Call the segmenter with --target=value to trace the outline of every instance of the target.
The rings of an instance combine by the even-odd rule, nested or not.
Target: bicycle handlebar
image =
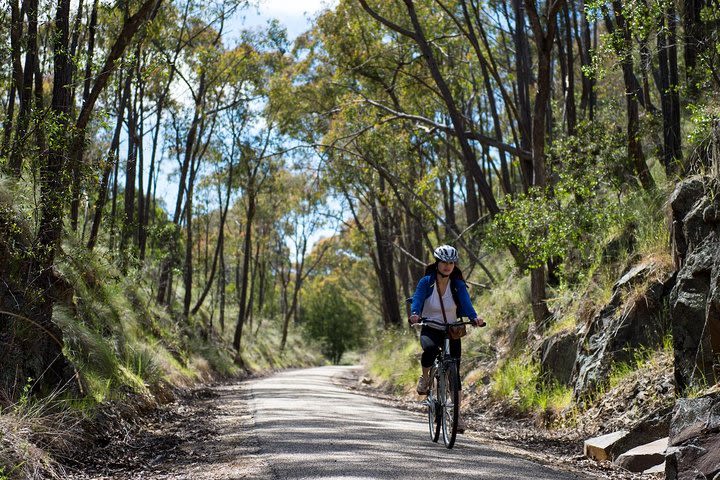
[[[443,323],[436,321],[431,320],[425,317],[421,317],[420,321],[414,324],[410,324],[413,326],[438,326],[444,329],[448,329],[450,327],[466,325],[471,325],[476,326],[475,322],[471,321],[461,321],[453,323]]]

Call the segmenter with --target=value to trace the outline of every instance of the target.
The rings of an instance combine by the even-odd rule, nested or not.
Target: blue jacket
[[[449,284],[457,305],[457,317],[467,317],[471,319],[477,318],[477,315],[472,305],[465,282],[460,279],[451,279]],[[419,282],[412,298],[411,314],[421,315],[425,300],[433,293],[436,281],[435,274],[422,277]]]

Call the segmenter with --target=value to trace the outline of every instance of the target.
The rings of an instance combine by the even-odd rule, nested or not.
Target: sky
[[[309,28],[310,21],[317,13],[326,8],[331,7],[337,4],[337,0],[259,0],[259,6],[256,8],[252,7],[243,13],[245,20],[244,24],[246,28],[265,25],[267,21],[273,18],[278,19],[282,25],[286,27],[288,33],[288,37],[291,41]]]

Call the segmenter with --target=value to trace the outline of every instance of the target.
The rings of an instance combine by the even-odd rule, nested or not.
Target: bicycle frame
[[[456,439],[459,403],[459,372],[457,366],[457,359],[450,356],[450,339],[448,333],[450,325],[439,324],[444,328],[444,344],[434,362],[431,368],[430,377],[433,381],[427,398],[424,403],[428,409],[428,423],[432,442],[438,442],[441,427],[446,448],[452,448]],[[424,326],[434,322],[423,321],[416,325]],[[472,322],[458,322],[452,325],[474,324]]]

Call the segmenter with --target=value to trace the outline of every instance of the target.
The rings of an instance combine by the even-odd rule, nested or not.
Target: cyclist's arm
[[[424,276],[419,281],[412,298],[412,302],[410,311],[412,315],[421,315],[424,303],[427,296],[427,291],[429,287],[430,281],[430,277]]]
[[[459,303],[460,311],[462,315],[474,320],[474,319],[479,318],[473,306],[471,301],[464,281],[457,279],[456,284],[458,299]]]

